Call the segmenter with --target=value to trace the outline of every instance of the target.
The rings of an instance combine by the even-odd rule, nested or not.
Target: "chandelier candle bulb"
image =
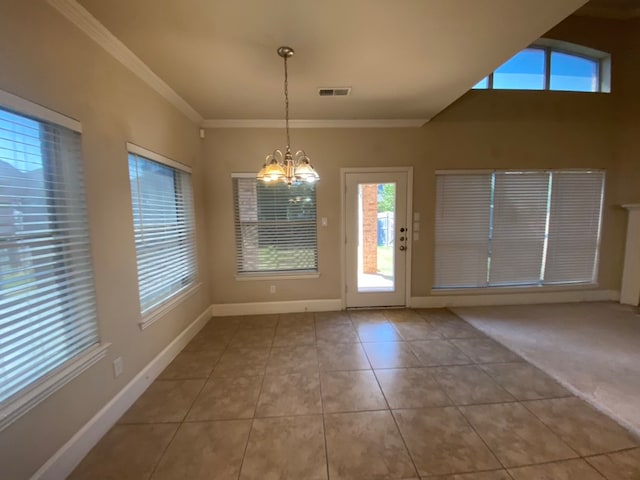
[[[290,47],[282,46],[277,49],[278,55],[284,59],[284,81],[285,115],[286,143],[284,153],[278,149],[266,156],[264,165],[257,175],[257,179],[269,184],[270,183],[283,182],[289,185],[295,182],[305,182],[312,183],[319,180],[319,176],[311,164],[310,159],[303,150],[299,150],[292,154],[290,146],[289,115],[288,80],[288,76],[287,59],[295,54],[294,50]]]

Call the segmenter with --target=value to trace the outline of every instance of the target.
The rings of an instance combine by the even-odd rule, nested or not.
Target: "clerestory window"
[[[603,52],[568,43],[541,39],[540,41],[518,53],[493,72],[476,84],[473,89],[544,90],[609,93],[610,89],[610,56]]]

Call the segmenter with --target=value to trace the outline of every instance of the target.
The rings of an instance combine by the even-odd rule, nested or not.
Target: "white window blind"
[[[85,203],[80,134],[63,126],[0,109],[0,410],[11,403],[25,391],[62,369],[76,357],[98,343],[98,335],[93,274]]]
[[[443,288],[592,283],[596,281],[604,182],[604,172],[587,170],[559,170],[555,171],[521,171],[478,173],[458,173],[438,172],[437,179],[436,231],[434,288]]]
[[[601,218],[604,183],[604,172],[554,172],[551,200],[547,263],[545,268],[544,283],[549,284],[576,283],[588,283],[595,282],[597,271],[597,256],[599,248]]]
[[[144,316],[163,303],[194,284],[197,276],[195,233],[191,176],[190,172],[175,167],[175,162],[170,166],[130,152],[129,157],[129,172],[131,188],[139,290],[141,309]]]
[[[266,184],[257,181],[254,175],[250,176],[234,175],[232,179],[233,183],[236,241],[236,265],[238,274],[253,274],[271,272],[291,272],[296,273],[317,272],[317,237],[315,184],[301,183],[288,186],[284,184]]]
[[[484,286],[487,282],[487,255],[489,242],[490,220],[491,188],[492,174],[461,174],[457,175],[437,175],[436,246],[434,280],[436,285],[442,287],[461,287]]]
[[[489,285],[498,285],[536,284],[541,279],[541,268],[545,244],[550,174],[546,172],[500,172],[494,174],[493,203],[493,216],[490,245],[490,264]]]

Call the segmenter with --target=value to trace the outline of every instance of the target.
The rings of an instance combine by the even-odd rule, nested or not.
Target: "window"
[[[496,70],[493,74],[493,89],[499,89],[541,90],[545,88],[545,51],[537,48],[529,48],[520,52]]]
[[[256,180],[255,175],[233,174],[233,182],[236,240],[236,262],[238,274],[285,273],[316,273],[318,264],[317,253],[316,199],[315,184],[303,182],[289,186],[285,184],[265,184]]]
[[[578,284],[590,284],[596,281],[604,180],[604,172],[585,170],[557,170],[553,171],[513,171],[469,173],[437,172],[437,187],[435,271],[434,288],[485,287]]]
[[[554,90],[595,92],[599,91],[598,79],[599,75],[599,62],[595,59],[578,56],[562,52],[551,51],[550,76],[550,89]]]
[[[476,84],[473,89],[551,90],[564,91],[593,92],[609,92],[610,58],[606,53],[584,47],[563,42],[541,39],[534,45],[518,53],[499,68]]]
[[[143,319],[153,313],[156,308],[195,284],[197,275],[193,202],[190,170],[185,166],[132,144],[128,144],[129,152],[129,173],[131,189],[140,303]]]
[[[481,80],[475,85],[471,88],[474,89],[485,89],[489,88],[489,77],[487,76]]]
[[[3,103],[20,106],[0,111],[0,429],[78,374],[97,358],[90,353],[100,349],[96,314],[94,284],[86,210],[81,153],[80,123],[4,92],[0,92]],[[74,129],[31,115],[32,111],[73,126]],[[30,111],[28,116],[17,111]]]

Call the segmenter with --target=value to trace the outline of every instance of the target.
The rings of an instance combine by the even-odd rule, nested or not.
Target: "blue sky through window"
[[[549,49],[532,47],[519,52],[490,75],[484,78],[471,88],[476,89],[483,89],[544,90],[594,92],[600,91],[600,60],[570,53],[566,53]],[[546,71],[548,59],[550,66],[550,72]]]
[[[551,52],[551,69],[550,86],[551,90],[578,91],[594,92],[598,90],[598,65],[597,61],[590,59],[560,52]]]
[[[489,77],[485,77],[476,84],[473,88],[474,89],[487,89],[488,87],[488,83]]]
[[[545,75],[545,52],[541,49],[525,49],[517,54],[499,68],[494,72],[493,89],[540,90],[544,89]]]

